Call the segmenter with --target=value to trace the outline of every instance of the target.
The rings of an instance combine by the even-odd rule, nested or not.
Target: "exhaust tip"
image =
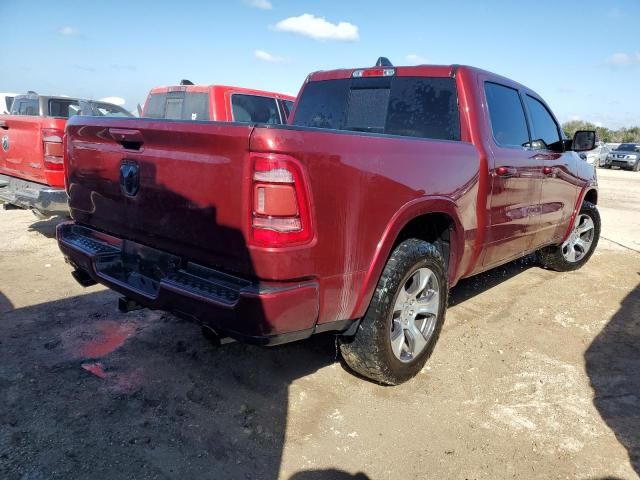
[[[215,346],[221,346],[222,343],[219,334],[211,327],[207,325],[202,325],[202,333],[205,338]]]

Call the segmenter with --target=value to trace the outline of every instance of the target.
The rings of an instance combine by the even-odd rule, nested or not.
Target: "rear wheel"
[[[417,374],[423,367],[433,350],[444,321],[448,292],[446,264],[440,252],[433,244],[417,239],[410,239],[403,242],[394,250],[385,267],[365,316],[359,326],[355,337],[340,339],[340,349],[345,363],[358,374],[383,384],[395,385],[405,382]]]
[[[599,240],[601,223],[599,213],[596,206],[588,201],[584,203],[575,221],[574,226],[568,238],[562,245],[546,247],[538,252],[540,261],[543,267],[558,271],[568,271],[575,270],[583,266],[589,259],[593,253]]]

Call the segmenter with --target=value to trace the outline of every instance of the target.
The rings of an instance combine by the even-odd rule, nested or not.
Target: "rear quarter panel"
[[[319,323],[356,317],[364,313],[370,296],[398,232],[409,220],[422,213],[443,212],[451,216],[456,224],[455,243],[456,272],[464,271],[469,263],[476,239],[479,168],[479,153],[471,143],[427,140],[290,127],[280,128],[257,128],[252,135],[250,149],[259,152],[275,152],[292,155],[304,165],[308,178],[316,236],[311,245],[278,250],[253,247],[251,252],[255,270],[262,277],[272,278],[319,277],[322,287]]]

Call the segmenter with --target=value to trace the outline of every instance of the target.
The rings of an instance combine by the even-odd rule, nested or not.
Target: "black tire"
[[[431,354],[438,339],[444,320],[448,296],[448,285],[446,263],[441,253],[433,244],[417,239],[407,239],[396,247],[386,264],[366,313],[353,337],[340,337],[339,342],[343,360],[356,373],[381,384],[396,385],[411,379],[421,370]],[[427,344],[419,355],[408,362],[402,362],[393,353],[390,339],[393,310],[397,296],[408,280],[418,269],[426,267],[432,271],[437,280],[439,297],[438,311],[435,327]]]
[[[640,160],[637,160],[633,168],[633,171],[636,172],[640,170]]]
[[[589,249],[584,256],[577,261],[573,262],[566,259],[561,246],[552,246],[541,249],[538,253],[539,260],[542,266],[549,269],[562,272],[576,270],[580,268],[590,259],[596,248],[600,237],[601,223],[600,217],[596,205],[586,201],[582,205],[579,215],[586,215],[590,217],[594,225],[594,235]]]

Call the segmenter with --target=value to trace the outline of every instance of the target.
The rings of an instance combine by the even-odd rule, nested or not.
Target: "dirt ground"
[[[55,221],[38,221],[26,211],[0,211],[0,478],[28,480],[63,479],[439,479],[520,478],[571,479],[638,479],[640,462],[640,173],[599,170],[604,237],[591,261],[578,272],[561,274],[541,269],[530,261],[521,261],[465,281],[453,289],[445,328],[428,367],[414,380],[400,387],[382,387],[356,378],[339,364],[331,335],[271,349],[236,344],[213,347],[195,325],[166,314],[144,310],[123,315],[116,311],[116,295],[100,286],[83,289],[72,278],[54,240]]]

